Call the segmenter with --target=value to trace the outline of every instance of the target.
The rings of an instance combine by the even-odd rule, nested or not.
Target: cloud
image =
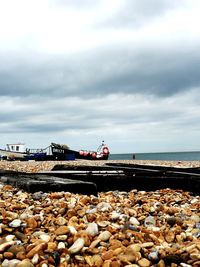
[[[0,0],[0,99],[1,103],[0,122],[1,138],[2,142],[19,136],[28,142],[36,144],[52,141],[57,138],[64,142],[68,137],[71,144],[78,147],[78,141],[85,142],[86,146],[95,145],[95,139],[107,139],[110,143],[113,151],[128,151],[131,146],[144,151],[161,150],[175,147],[180,148],[181,144],[176,146],[181,132],[187,133],[188,137],[184,136],[184,149],[193,148],[197,139],[199,110],[199,89],[200,85],[199,72],[200,59],[199,54],[200,36],[198,11],[200,6],[199,1],[192,0],[174,1],[144,0],[140,1],[132,0],[67,1],[61,0],[30,1],[20,0],[16,2]]]

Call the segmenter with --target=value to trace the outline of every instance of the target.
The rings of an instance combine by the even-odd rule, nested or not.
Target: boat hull
[[[52,148],[52,154],[56,160],[73,160],[77,159],[92,160],[108,160],[109,154],[98,154],[97,152],[93,151],[77,151],[69,149],[59,145],[53,145]]]
[[[15,152],[2,149],[0,149],[0,155],[2,158],[6,157],[4,158],[9,158],[10,160],[14,159],[12,160],[18,159],[22,159],[28,154],[21,152]]]

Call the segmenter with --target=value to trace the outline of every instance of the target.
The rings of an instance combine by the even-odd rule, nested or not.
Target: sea
[[[109,159],[110,160],[129,160],[133,159],[134,156],[136,160],[147,160],[174,161],[196,161],[200,160],[200,151],[193,151],[191,152],[173,152],[149,153],[136,153],[118,154],[110,154]]]

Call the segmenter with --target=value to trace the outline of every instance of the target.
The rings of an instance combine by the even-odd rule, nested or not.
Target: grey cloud
[[[16,66],[6,70],[0,71],[0,95],[8,95],[12,96],[25,95],[45,95],[54,97],[79,95],[81,97],[91,97],[95,95],[104,95],[123,92],[133,94],[137,93],[162,96],[166,96],[175,94],[181,91],[187,90],[193,87],[198,87],[200,84],[199,74],[200,60],[196,49],[189,48],[184,51],[156,51],[156,48],[151,50],[144,48],[139,51],[125,47],[106,51],[99,50],[97,54],[92,53],[84,55],[79,53],[76,59],[70,57],[66,58],[52,57],[48,61],[44,60],[43,65],[35,63],[33,66],[26,61],[21,63],[19,67]]]
[[[99,63],[97,58],[96,63],[91,71],[91,77],[96,77],[95,81],[92,79],[88,82],[87,87],[88,92],[92,93],[96,93],[100,95],[112,93],[121,92],[133,94],[138,93],[150,95],[152,94],[162,97],[175,94],[181,91],[184,91],[200,85],[199,72],[200,58],[196,56],[196,51],[193,51],[190,56],[181,53],[168,51],[163,54],[155,51],[146,51],[146,52],[123,54],[122,52],[118,57],[117,53],[110,58],[102,55]],[[89,73],[89,68],[85,70]]]

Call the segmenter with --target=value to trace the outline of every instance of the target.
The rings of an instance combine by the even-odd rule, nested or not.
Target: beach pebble
[[[90,223],[89,223],[86,229],[86,231],[89,235],[93,236],[97,235],[99,231],[98,230],[98,225],[94,222]]]
[[[107,241],[112,235],[109,231],[103,231],[103,233],[102,231],[98,237],[99,240],[103,241]]]
[[[68,250],[70,254],[74,254],[77,253],[83,248],[85,241],[83,238],[78,238],[74,243]]]
[[[200,216],[195,214],[196,215],[192,215],[190,218],[190,220],[194,221],[195,223],[199,223],[200,221]]]
[[[150,252],[148,256],[149,260],[157,261],[159,259],[158,256],[158,252],[157,251],[153,251],[151,252]]]
[[[16,265],[16,267],[34,267],[33,263],[29,260],[27,259],[25,259],[23,260]]]
[[[2,263],[1,266],[4,267],[17,267],[18,265],[21,261],[16,259],[12,259],[12,260],[5,259]]]
[[[39,238],[46,242],[49,242],[51,238],[48,234],[42,234],[38,237],[41,237]]]
[[[107,211],[112,210],[112,208],[110,204],[106,202],[102,202],[98,204],[97,207],[98,210],[103,212]]]
[[[136,225],[136,226],[140,225],[140,222],[134,217],[130,217],[129,221],[132,225]]]
[[[144,226],[148,228],[151,228],[155,226],[156,222],[153,216],[149,216],[145,218],[144,222]]]
[[[151,263],[148,259],[144,258],[141,259],[137,262],[139,266],[144,267],[148,267],[152,264]]]
[[[19,219],[14,219],[13,221],[9,223],[9,226],[15,228],[17,228],[21,226],[22,221]]]
[[[111,216],[112,221],[113,220],[117,220],[120,216],[120,213],[116,212],[117,211],[112,211]]]
[[[59,242],[57,248],[58,249],[64,249],[66,247],[64,242]]]
[[[0,245],[0,252],[4,252],[5,250],[11,246],[16,244],[16,241],[7,241],[9,242],[5,242],[1,244]]]
[[[55,230],[55,234],[58,235],[63,235],[69,233],[69,229],[68,226],[63,226],[65,225],[61,226]]]
[[[59,226],[66,225],[67,224],[67,220],[63,217],[58,217],[55,221],[56,224],[61,225]]]

